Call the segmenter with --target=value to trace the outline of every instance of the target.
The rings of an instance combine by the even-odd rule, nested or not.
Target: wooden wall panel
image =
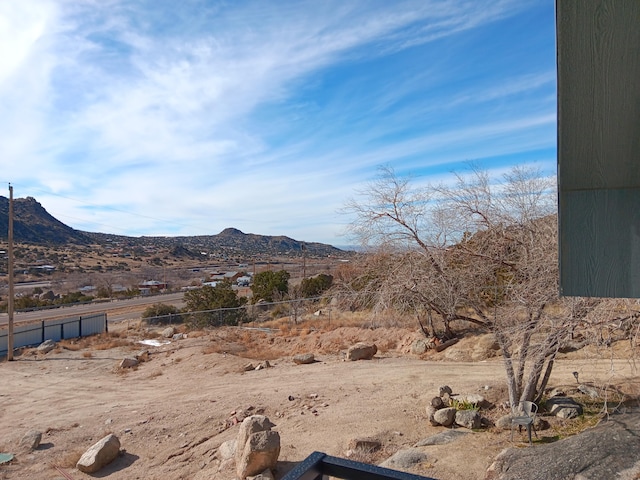
[[[640,0],[557,0],[558,122],[558,154],[560,287],[562,295],[616,297],[640,297]]]

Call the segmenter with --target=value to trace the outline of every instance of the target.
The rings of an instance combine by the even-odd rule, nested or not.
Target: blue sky
[[[247,233],[289,236],[299,240],[349,244],[343,235],[348,218],[337,211],[376,175],[378,166],[386,165],[421,182],[441,182],[472,161],[498,175],[512,164],[534,164],[550,175],[556,175],[556,106],[554,4],[552,0],[407,0],[297,0],[214,1],[196,0],[22,0],[0,2],[0,182],[14,184],[14,197],[34,196],[56,218],[77,229],[127,235],[204,235],[235,227]]]

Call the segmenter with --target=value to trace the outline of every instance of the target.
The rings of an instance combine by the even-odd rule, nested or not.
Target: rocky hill
[[[32,197],[14,199],[14,242],[47,245],[76,244],[88,244],[92,240],[82,232],[69,227],[52,216]],[[8,236],[8,225],[9,199],[0,195],[0,240],[6,240]]]
[[[346,255],[344,251],[327,244],[300,241],[284,236],[269,236],[254,234],[246,234],[235,228],[228,228],[216,235],[165,237],[156,237],[150,236],[136,237],[79,231],[64,224],[49,214],[41,204],[31,197],[14,199],[14,242],[38,245],[118,245],[122,247],[160,247],[168,249],[177,257],[190,258],[199,258],[202,252],[217,252],[221,254],[250,255],[260,254],[269,255],[303,256],[305,253],[310,256],[339,256]],[[6,241],[8,234],[8,198],[0,196],[0,241]]]

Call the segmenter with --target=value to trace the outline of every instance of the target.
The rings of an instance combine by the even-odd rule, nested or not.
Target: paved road
[[[14,324],[20,323],[60,318],[70,317],[95,313],[107,312],[108,320],[114,322],[139,319],[143,310],[148,306],[157,303],[162,303],[175,306],[178,308],[184,307],[183,297],[184,293],[172,293],[168,294],[140,297],[124,300],[116,300],[109,302],[65,307],[28,312],[16,312],[14,315]],[[8,314],[3,312],[0,316],[0,326],[8,324]]]

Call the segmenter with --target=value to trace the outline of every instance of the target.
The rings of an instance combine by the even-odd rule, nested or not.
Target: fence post
[[[41,343],[44,343],[45,339],[45,323],[44,319],[41,323]]]
[[[107,313],[102,314],[104,315],[105,328],[105,332],[108,333],[108,326]]]
[[[64,323],[60,323],[60,332],[61,340],[64,339]]]
[[[79,316],[79,337],[82,337],[82,316]]]

